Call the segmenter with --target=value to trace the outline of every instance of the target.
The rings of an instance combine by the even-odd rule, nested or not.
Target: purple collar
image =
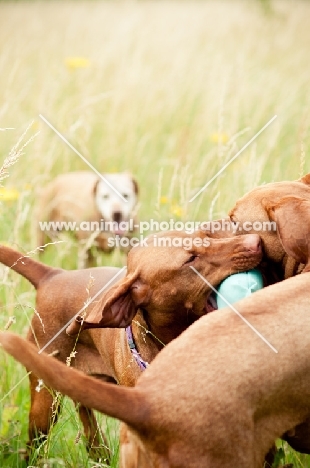
[[[147,368],[149,364],[144,361],[141,357],[136,348],[132,333],[131,325],[130,324],[127,328],[126,326],[126,333],[128,344],[130,348],[131,352],[135,359],[138,365],[143,372],[146,368]]]

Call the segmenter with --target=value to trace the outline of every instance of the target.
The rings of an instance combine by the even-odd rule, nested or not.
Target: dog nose
[[[257,234],[249,234],[245,236],[244,243],[244,247],[248,250],[254,253],[262,251],[261,250],[261,240],[259,235]]]
[[[122,213],[118,211],[119,212],[114,212],[112,216],[114,222],[119,223],[121,222],[122,218]]]

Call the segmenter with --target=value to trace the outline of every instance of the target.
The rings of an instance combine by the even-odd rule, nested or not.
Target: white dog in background
[[[40,195],[36,212],[37,240],[39,246],[43,246],[49,239],[54,240],[58,238],[60,232],[70,231],[79,242],[79,267],[89,266],[93,259],[90,248],[95,245],[99,251],[110,252],[116,247],[109,245],[109,238],[117,235],[121,237],[133,235],[126,227],[131,223],[131,230],[136,222],[129,222],[135,218],[138,196],[138,185],[129,173],[114,173],[102,174],[103,178],[90,171],[78,171],[59,175],[44,188]],[[42,222],[53,222],[57,224],[46,229],[42,230]],[[71,223],[71,228],[67,229],[63,223]],[[114,191],[104,180],[105,178],[115,189]],[[94,229],[97,224],[99,230]],[[121,250],[128,251],[125,247]]]

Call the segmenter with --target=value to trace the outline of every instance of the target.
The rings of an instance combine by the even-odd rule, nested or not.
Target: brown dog
[[[234,312],[227,308],[201,318],[179,337],[162,350],[138,381],[135,389],[121,388],[97,381],[63,365],[52,358],[38,354],[35,348],[16,335],[0,333],[0,342],[9,353],[43,379],[46,384],[78,401],[125,422],[128,429],[125,434],[127,443],[122,447],[122,468],[261,468],[266,454],[276,439],[291,428],[305,420],[310,411],[310,364],[307,350],[310,346],[310,316],[308,312],[310,297],[310,273],[305,273],[257,292],[236,304],[238,311],[277,349],[278,353],[273,352]],[[300,261],[298,248],[294,253]],[[184,262],[184,270],[190,268]]]
[[[189,263],[195,265],[198,271],[205,276],[212,285],[216,286],[230,274],[255,267],[261,259],[260,239],[257,235],[242,236],[231,239],[208,240],[203,232],[188,235],[178,232],[167,232],[148,238],[148,246],[135,247],[128,255],[128,275],[100,299],[92,310],[93,303],[88,309],[89,314],[82,328],[107,326],[112,327],[127,326],[137,312],[136,320],[132,327],[133,340],[138,351],[134,356],[131,351],[132,345],[125,330],[121,329],[91,330],[81,333],[75,346],[76,339],[62,333],[47,348],[47,352],[58,352],[57,358],[64,362],[74,348],[77,353],[70,364],[84,371],[124,385],[134,385],[142,371],[138,353],[145,362],[150,363],[162,347],[181,333],[200,316],[214,309],[210,301],[211,289],[188,268]],[[77,271],[66,271],[49,267],[30,259],[7,247],[0,246],[0,261],[24,276],[37,288],[37,313],[34,318],[27,338],[41,348],[47,344],[83,306],[89,295],[93,296],[115,273],[116,269],[100,268]],[[37,379],[35,375],[31,375],[30,440],[38,433],[47,434],[50,422],[52,398],[46,390],[36,393]],[[96,428],[88,427],[93,423],[93,416],[82,407],[82,420],[90,441],[97,445]],[[178,238],[178,246],[155,246],[160,237],[172,242]],[[77,332],[81,326],[77,321],[70,326],[71,333]],[[188,240],[197,244],[188,248]],[[102,317],[103,306],[105,311]]]
[[[72,233],[79,242],[79,266],[83,267],[95,262],[90,249],[93,244],[100,250],[109,253],[116,247],[114,236],[118,235],[120,240],[123,236],[131,236],[134,229],[138,196],[138,184],[129,173],[118,173],[102,174],[103,179],[91,171],[78,171],[60,175],[50,182],[41,192],[38,201],[36,211],[36,227],[38,245],[42,247],[48,239],[54,239],[58,237],[60,231],[66,231],[64,224],[72,225]],[[43,231],[41,222],[54,222]],[[121,250],[129,251],[127,247],[122,249],[122,243],[120,243]],[[115,192],[111,187],[115,188]]]
[[[230,211],[228,219],[218,221],[219,225],[225,226],[225,221],[233,222],[237,235],[258,232],[263,242],[264,258],[262,263],[267,285],[282,280],[302,272],[309,259],[308,236],[304,235],[304,230],[310,217],[310,173],[296,181],[288,181],[266,184],[251,191],[238,200],[235,205]],[[288,433],[284,437],[295,450],[305,453],[310,454],[310,419]],[[210,235],[217,238],[226,237],[232,235],[232,227],[217,231]],[[275,222],[276,230],[261,230],[249,229],[250,226],[254,226],[257,221],[259,225],[268,227],[268,223]]]
[[[225,228],[208,235],[215,237],[228,237],[232,235],[233,227],[236,235],[252,233],[258,233],[262,240],[265,257],[268,261],[268,270],[274,274],[276,281],[291,277],[301,272],[304,265],[297,261],[292,248],[292,244],[296,245],[299,235],[300,224],[310,215],[307,204],[310,200],[310,173],[297,181],[287,181],[267,184],[256,188],[239,199],[229,213],[229,218],[217,222]],[[288,225],[294,230],[294,235],[287,229]],[[302,262],[307,262],[304,254]],[[226,227],[224,221],[228,221]]]
[[[40,349],[55,337],[48,347],[47,352],[56,354],[58,359],[64,362],[69,358],[72,352],[76,352],[75,357],[71,357],[71,365],[91,375],[99,376],[103,379],[110,380],[107,376],[109,370],[101,358],[95,346],[87,332],[77,340],[66,335],[64,327],[84,306],[90,298],[95,296],[105,285],[109,287],[125,275],[122,270],[112,267],[102,267],[69,271],[48,266],[6,246],[0,245],[0,262],[6,265],[26,278],[37,289],[36,302],[36,314],[33,316],[27,338]],[[53,396],[44,388],[39,394],[36,390],[37,382],[36,377],[30,373],[31,406],[29,416],[29,431],[30,445],[40,435],[44,436],[48,433],[52,419],[53,407]],[[99,445],[96,423],[93,414],[83,407],[79,407],[79,412],[90,447]],[[88,306],[87,311],[93,307],[95,301]],[[57,337],[57,333],[62,329],[62,333]],[[55,423],[57,417],[53,417]]]

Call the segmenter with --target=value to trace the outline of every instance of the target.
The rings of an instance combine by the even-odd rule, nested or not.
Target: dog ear
[[[107,292],[97,303],[86,318],[86,320],[81,316],[77,316],[75,320],[68,327],[66,331],[68,335],[74,335],[85,329],[94,328],[123,328],[128,326],[134,317],[139,307],[148,303],[151,294],[149,286],[141,282],[138,278],[138,273],[128,275],[122,280],[111,288]]]
[[[310,185],[310,173],[307,174],[301,178],[296,181],[299,182],[300,182],[307,185]]]
[[[95,183],[93,189],[93,193],[94,197],[96,196],[99,182],[100,182],[100,178],[98,178]]]
[[[131,177],[134,189],[135,194],[138,195],[139,193],[139,189],[137,181],[132,177]]]
[[[308,262],[310,250],[309,248],[310,238],[310,202],[306,199],[294,196],[286,196],[275,202],[266,200],[262,200],[270,220],[275,221],[279,239],[286,253],[300,263],[307,264]]]

